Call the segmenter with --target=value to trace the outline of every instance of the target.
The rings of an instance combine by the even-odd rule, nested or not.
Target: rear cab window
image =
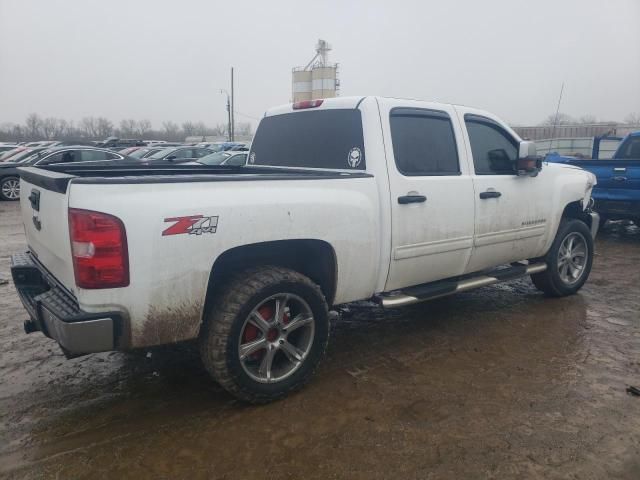
[[[454,131],[449,115],[441,111],[415,108],[394,108],[390,114],[390,127],[395,161],[398,171],[405,176],[415,176],[460,175],[459,161]]]
[[[260,122],[249,153],[249,164],[286,167],[355,170],[366,170],[366,164],[361,113],[359,109],[324,109],[283,114],[266,117]]]

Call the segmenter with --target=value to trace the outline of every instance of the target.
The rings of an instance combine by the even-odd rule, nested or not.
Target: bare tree
[[[177,141],[180,137],[180,131],[179,126],[174,122],[170,121],[166,121],[161,125],[163,125],[164,135],[166,140],[173,141]]]
[[[593,124],[597,123],[597,118],[593,115],[582,115],[578,120],[579,123],[584,124]]]
[[[41,131],[42,121],[39,116],[35,113],[30,113],[26,119],[25,124],[25,133],[29,139],[38,139],[42,137]]]
[[[135,133],[141,138],[146,137],[147,133],[151,131],[152,127],[152,125],[151,121],[147,119],[144,119],[137,122],[137,127]]]
[[[575,123],[575,119],[569,115],[560,112],[557,114],[550,114],[540,125],[566,125],[570,124]]]
[[[182,125],[182,129],[185,136],[187,137],[196,135],[196,128],[193,122],[189,121],[188,122],[184,122]]]
[[[119,127],[120,129],[120,135],[123,137],[131,137],[135,135],[137,128],[137,122],[132,119],[125,119],[120,121]]]
[[[640,113],[635,112],[637,113],[631,113],[626,116],[624,120],[627,123],[635,125],[640,125]]]
[[[85,117],[81,119],[79,128],[83,136],[89,138],[98,138],[97,123],[97,119],[93,117]]]
[[[239,135],[250,135],[252,132],[251,122],[241,122],[236,125],[235,129],[235,133]]]
[[[98,117],[96,120],[96,132],[98,137],[102,139],[111,136],[113,133],[114,128],[113,123],[104,117]]]

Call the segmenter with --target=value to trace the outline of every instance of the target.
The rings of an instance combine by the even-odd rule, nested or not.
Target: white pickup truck
[[[21,206],[29,252],[13,256],[12,277],[31,319],[25,322],[26,332],[39,331],[56,340],[69,356],[109,350],[124,350],[198,339],[205,367],[224,388],[243,400],[259,403],[277,399],[308,381],[327,348],[330,312],[345,303],[369,298],[390,309],[526,275],[548,296],[575,294],[588,278],[593,258],[593,241],[599,222],[590,207],[594,176],[576,167],[541,163],[531,142],[525,142],[496,116],[474,108],[413,100],[368,97],[314,100],[268,110],[258,127],[246,166],[96,166],[68,165],[21,169]]]

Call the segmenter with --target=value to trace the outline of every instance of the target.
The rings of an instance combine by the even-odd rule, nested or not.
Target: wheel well
[[[581,201],[575,201],[566,205],[562,214],[562,218],[573,218],[578,219],[582,221],[591,227],[592,217],[583,210]]]
[[[228,250],[219,256],[214,263],[210,274],[205,304],[205,312],[208,310],[217,288],[226,284],[230,276],[244,269],[260,265],[275,265],[289,268],[303,274],[319,285],[329,306],[335,298],[337,267],[334,249],[325,241],[306,239],[267,242],[245,245]]]

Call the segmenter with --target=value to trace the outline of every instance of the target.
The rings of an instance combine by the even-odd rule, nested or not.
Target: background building
[[[328,60],[328,54],[332,47],[325,40],[318,40],[316,47],[316,54],[308,63],[305,67],[295,67],[292,71],[292,101],[296,102],[313,99],[330,98],[337,96],[339,91],[338,67],[338,63],[330,64]]]

